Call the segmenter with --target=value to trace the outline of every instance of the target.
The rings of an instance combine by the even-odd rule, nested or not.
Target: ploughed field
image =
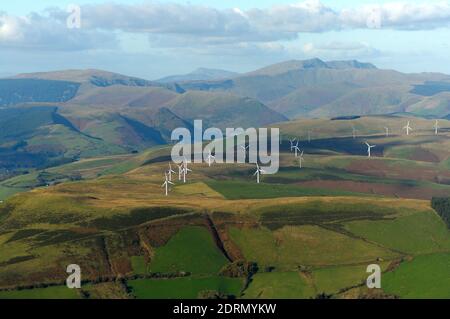
[[[274,175],[262,175],[262,184],[256,184],[253,164],[192,164],[186,185],[176,179],[167,198],[161,187],[169,148],[154,148],[142,154],[84,160],[7,179],[0,184],[0,245],[0,298],[312,298],[321,297],[344,298],[450,298],[450,231],[441,217],[431,208],[430,198],[450,195],[450,146],[448,130],[437,137],[424,131],[408,137],[395,134],[387,138],[376,132],[373,119],[362,119],[352,123],[363,133],[367,124],[366,135],[337,137],[315,135],[309,143],[304,135],[311,120],[280,125],[283,135],[280,172]],[[83,285],[81,290],[70,290],[64,286],[68,264],[81,265]],[[365,287],[366,267],[378,263],[383,271],[381,289],[370,290]],[[306,154],[302,169],[289,147],[289,138],[297,137]],[[365,140],[377,145],[370,160],[366,156]],[[341,120],[335,129],[343,130]]]

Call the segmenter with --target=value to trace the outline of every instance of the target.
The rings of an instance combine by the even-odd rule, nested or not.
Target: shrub
[[[446,224],[449,229],[450,227],[450,198],[432,198],[431,205],[432,207],[438,214],[443,220]]]

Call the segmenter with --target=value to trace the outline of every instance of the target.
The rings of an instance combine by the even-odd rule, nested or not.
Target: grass
[[[313,266],[342,265],[360,262],[369,262],[375,260],[380,257],[385,258],[393,258],[395,254],[387,250],[365,242],[359,239],[349,237],[342,234],[315,226],[287,226],[273,232],[265,228],[242,229],[232,228],[230,231],[231,238],[236,243],[243,253],[246,259],[257,262],[260,267],[274,266],[278,270],[288,271],[297,269],[298,266]]]
[[[245,199],[262,199],[286,197],[309,196],[365,196],[365,195],[358,193],[346,191],[327,189],[314,188],[291,185],[277,184],[270,184],[264,183],[258,184],[255,182],[225,181],[208,181],[207,185],[224,196],[225,198],[230,200]]]
[[[450,298],[450,252],[443,254],[438,254],[418,256],[411,261],[402,264],[395,270],[386,274],[382,277],[382,288],[385,292],[399,296],[403,298],[439,298],[446,299]]]
[[[132,290],[133,295],[139,299],[196,299],[201,291],[209,290],[219,292],[226,295],[240,296],[240,292],[243,287],[243,280],[216,276],[210,276],[212,277],[200,278],[195,278],[189,277],[173,279],[161,279],[157,280],[147,279],[141,279],[129,281],[128,285]]]
[[[165,246],[156,249],[155,255],[150,265],[150,272],[157,272],[165,273],[176,272],[189,272],[193,274],[217,274],[223,266],[227,264],[227,260],[221,252],[216,246],[211,235],[206,228],[192,226],[184,228],[171,238]]]
[[[64,286],[56,286],[52,287],[45,288],[27,289],[29,290],[1,291],[0,294],[0,299],[80,299],[79,291],[76,289],[70,289]]]
[[[342,267],[340,266],[336,266],[316,269],[312,271],[312,277],[318,293],[335,294],[341,290],[347,288],[363,283],[370,274],[366,272],[367,266],[370,264],[359,264],[361,265],[347,266]],[[383,271],[390,264],[387,262],[375,262],[375,264],[379,264]]]
[[[134,275],[135,274],[141,275],[143,274],[147,274],[148,272],[148,266],[145,260],[145,257],[143,256],[132,256],[130,259]]]
[[[254,275],[248,288],[244,292],[244,298],[251,299],[301,299],[314,297],[316,294],[314,287],[309,283],[307,279],[298,272],[274,272],[270,273],[258,273]]]
[[[368,220],[374,220],[381,219],[386,215],[393,214],[393,208],[389,209],[378,205],[368,207],[362,203],[345,203],[333,202],[329,203],[320,201],[312,201],[301,205],[295,204],[288,204],[273,206],[268,206],[258,210],[261,214],[261,223],[270,229],[275,230],[286,225],[305,225],[309,224],[316,225],[328,225],[329,223],[363,219]]]
[[[433,211],[427,211],[396,217],[395,220],[385,221],[357,221],[351,222],[346,225],[346,229],[355,234],[381,244],[386,247],[398,250],[406,253],[415,254],[448,251],[450,250],[450,233],[442,220]]]

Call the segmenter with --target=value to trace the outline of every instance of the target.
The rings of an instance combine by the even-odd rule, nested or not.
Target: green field
[[[192,278],[162,279],[157,280],[145,279],[133,280],[128,282],[128,286],[131,287],[133,295],[139,299],[193,299],[197,298],[200,292],[208,290],[211,291],[216,291],[225,295],[240,296],[240,292],[243,287],[243,280],[216,276],[210,276],[212,277],[198,278]]]
[[[26,290],[12,291],[0,291],[0,299],[80,299],[79,290],[75,289],[70,289],[64,286],[53,286],[55,287],[42,288],[38,288]]]
[[[302,186],[278,184],[268,184],[263,181],[260,185],[255,182],[225,181],[208,181],[207,185],[224,196],[226,198],[231,200],[244,199],[259,199],[272,198],[289,197],[312,196],[359,196],[364,195],[353,192],[337,190],[303,187]]]
[[[223,266],[227,264],[227,260],[214,243],[211,235],[206,228],[198,227],[186,227],[181,230],[174,236],[170,240],[166,245],[157,249],[154,257],[149,267],[151,272],[171,273],[172,272],[189,272],[193,274],[217,274]]]
[[[233,241],[241,248],[244,255],[248,260],[256,261],[262,267],[271,266],[277,269],[288,271],[293,270],[300,266],[313,266],[342,265],[360,262],[368,262],[376,260],[378,258],[392,258],[397,255],[392,252],[361,240],[349,237],[342,234],[315,226],[287,226],[273,232],[265,228],[255,229],[240,229],[234,228],[230,230],[230,234]]]
[[[382,278],[382,289],[388,293],[396,295],[405,298],[450,298],[450,253],[444,253],[442,254],[437,254],[417,256],[412,261],[403,263],[397,269],[392,272],[386,273]]]
[[[415,254],[437,252],[450,250],[450,233],[444,223],[435,212],[430,211],[428,212],[420,212],[397,217],[393,220],[389,221],[356,221],[348,223],[346,227],[350,232],[381,244],[384,246],[407,253]]]
[[[258,298],[263,299],[294,299],[311,298],[315,296],[316,294],[315,290],[299,272],[273,272],[271,273],[259,273],[253,276],[251,284],[245,291],[243,298],[252,299]]]

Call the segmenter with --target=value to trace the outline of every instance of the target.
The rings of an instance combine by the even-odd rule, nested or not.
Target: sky
[[[0,77],[19,73],[71,69],[96,68],[154,80],[169,75],[187,73],[199,67],[224,69],[237,72],[251,71],[267,65],[287,60],[318,58],[325,60],[347,60],[352,59],[372,63],[381,68],[394,69],[405,72],[441,72],[450,74],[450,0],[407,1],[385,0],[311,0],[303,1],[281,0],[250,0],[246,1],[218,0],[163,1],[123,0],[108,1],[102,0],[17,0],[1,2],[0,7]],[[75,10],[67,11],[70,4],[76,5],[80,10],[79,20]]]

